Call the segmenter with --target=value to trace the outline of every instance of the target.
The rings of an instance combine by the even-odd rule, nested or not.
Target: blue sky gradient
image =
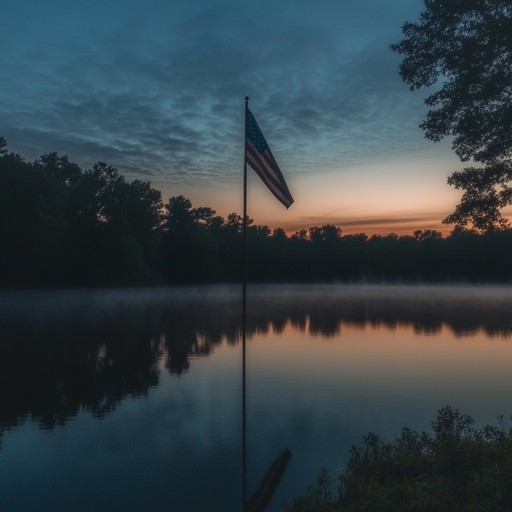
[[[257,1],[111,0],[79,2],[56,0],[1,0],[3,24],[0,34],[2,85],[0,89],[0,134],[8,140],[9,149],[31,160],[46,152],[57,151],[87,169],[96,161],[106,161],[128,177],[147,179],[167,197],[183,193],[196,205],[213,206],[221,215],[241,210],[241,172],[243,160],[243,97],[251,96],[250,106],[283,172],[296,202],[287,213],[252,175],[250,182],[250,214],[259,223],[282,226],[290,231],[326,221],[338,224],[346,231],[388,232],[436,226],[458,201],[458,194],[446,185],[446,177],[461,166],[446,142],[435,144],[425,139],[418,125],[426,114],[423,91],[411,93],[398,76],[399,58],[388,46],[401,39],[401,23],[416,20],[423,8],[422,0],[381,0]]]

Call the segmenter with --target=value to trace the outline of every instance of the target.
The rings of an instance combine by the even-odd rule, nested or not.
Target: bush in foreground
[[[361,445],[352,447],[347,462],[345,472],[338,477],[339,486],[333,491],[333,482],[325,470],[321,471],[316,486],[309,488],[306,495],[295,499],[291,506],[285,505],[286,512],[378,512],[382,511],[405,512],[423,511],[470,512],[512,511],[512,428],[499,416],[497,425],[476,429],[471,418],[450,407],[445,407],[439,411],[437,418],[432,424],[433,434],[419,433],[406,427],[394,441],[388,442],[371,433],[364,436]]]

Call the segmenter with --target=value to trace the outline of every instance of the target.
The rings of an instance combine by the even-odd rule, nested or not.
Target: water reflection
[[[41,427],[50,429],[72,417],[82,408],[89,410],[95,417],[101,417],[113,411],[123,397],[145,395],[149,388],[157,386],[162,368],[175,375],[180,375],[188,370],[191,357],[210,355],[211,349],[225,338],[232,344],[238,339],[237,325],[223,324],[208,299],[201,301],[196,292],[184,289],[183,293],[171,292],[108,291],[62,292],[4,295],[2,299],[0,358],[0,426],[5,427],[16,425],[28,416],[39,421]]]
[[[241,338],[241,295],[239,287],[217,287],[199,288],[62,292],[6,293],[0,294],[0,429],[11,428],[29,418],[37,421],[43,429],[51,429],[64,423],[83,409],[100,418],[112,412],[124,398],[145,395],[150,388],[157,386],[163,371],[178,377],[188,371],[194,358],[207,356],[224,341],[233,345]],[[248,337],[270,332],[283,333],[287,325],[312,336],[330,337],[343,334],[343,328],[387,327],[412,326],[417,333],[435,334],[447,329],[460,336],[480,330],[491,336],[509,337],[512,332],[512,293],[509,288],[373,286],[250,286],[249,291]]]

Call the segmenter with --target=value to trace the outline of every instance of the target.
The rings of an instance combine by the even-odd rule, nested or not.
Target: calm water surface
[[[0,293],[0,510],[17,511],[116,511],[232,511],[241,509],[241,294],[238,286],[144,290],[96,290],[76,292],[26,292]],[[512,289],[505,287],[480,287],[334,286],[250,286],[248,310],[248,435],[249,491],[253,492],[271,461],[287,446],[293,455],[268,511],[276,511],[313,483],[322,465],[335,474],[341,471],[349,449],[369,430],[391,439],[404,425],[427,431],[439,408],[449,404],[474,417],[478,426],[493,422],[497,414],[512,415]]]

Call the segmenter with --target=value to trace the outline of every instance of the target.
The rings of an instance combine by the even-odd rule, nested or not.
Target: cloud
[[[155,2],[143,9],[136,2],[96,1],[72,9],[69,3],[53,0],[41,4],[24,0],[26,26],[8,29],[0,41],[7,45],[0,62],[7,78],[0,94],[0,133],[23,155],[33,158],[46,151],[58,150],[84,166],[103,159],[126,173],[181,184],[227,182],[237,180],[243,141],[243,98],[248,93],[255,114],[276,155],[289,174],[303,174],[315,167],[349,169],[351,165],[419,146],[421,133],[410,133],[421,117],[421,99],[410,95],[397,76],[397,59],[387,47],[398,36],[402,16],[384,0],[336,2],[268,2]],[[9,5],[8,16],[19,15],[19,7]]]
[[[310,227],[331,224],[342,228],[343,234],[349,234],[361,232],[369,234],[387,234],[393,232],[400,234],[410,234],[417,229],[433,229],[448,232],[451,228],[441,223],[442,219],[447,216],[447,212],[434,210],[420,212],[416,211],[412,211],[400,212],[382,215],[366,215],[360,216],[351,214],[332,216],[326,215],[304,216],[287,223],[282,226],[288,233],[292,233],[302,229],[306,229]]]

